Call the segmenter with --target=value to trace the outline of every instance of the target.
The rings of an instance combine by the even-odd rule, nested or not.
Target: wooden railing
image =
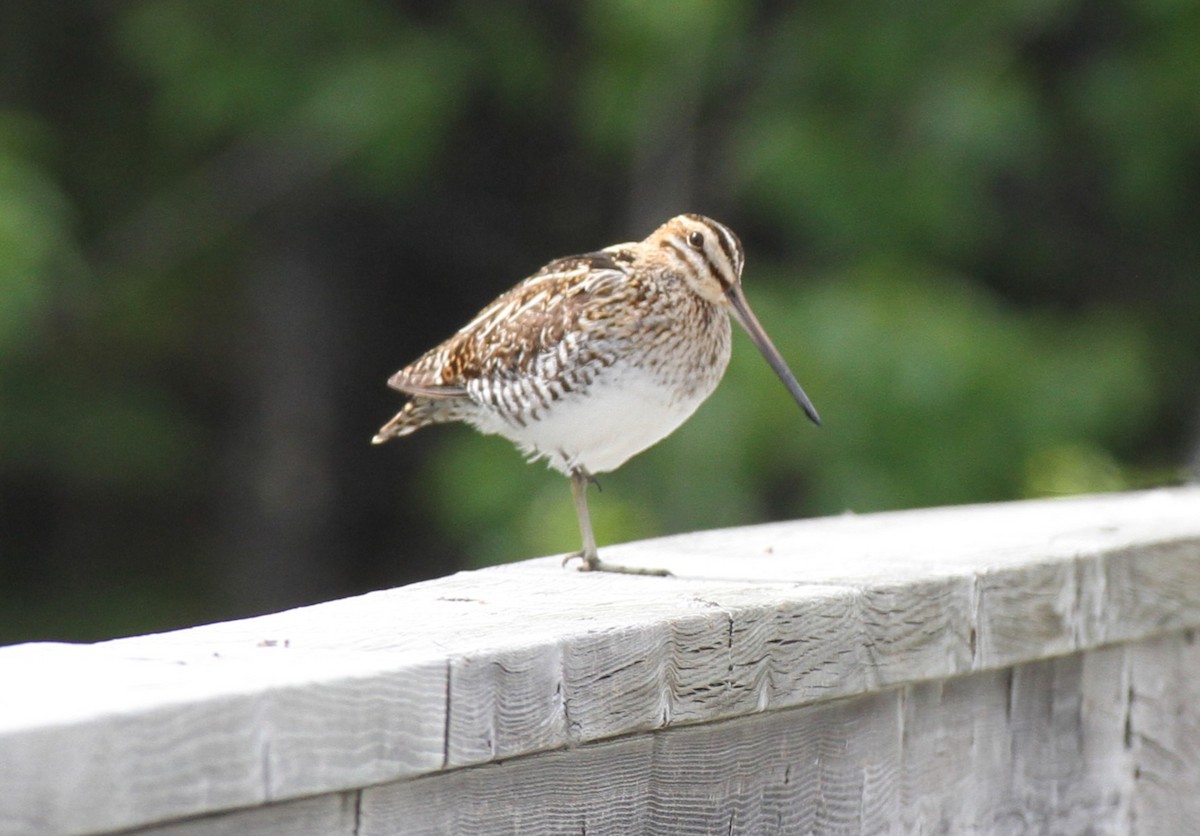
[[[33,644],[0,648],[0,834],[85,834],[132,830],[162,834],[657,833],[1188,833],[1200,824],[1200,565],[1200,488],[831,518],[692,534],[609,548],[604,556],[621,563],[666,566],[671,578],[578,573],[548,557],[241,621],[89,645]]]

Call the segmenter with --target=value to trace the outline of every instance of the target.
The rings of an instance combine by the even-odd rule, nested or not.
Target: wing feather
[[[467,395],[469,382],[485,377],[498,381],[515,379],[539,356],[558,350],[567,334],[577,332],[582,312],[596,295],[610,295],[626,281],[629,259],[620,247],[611,247],[603,251],[557,259],[492,302],[456,334],[392,376],[388,385],[407,394],[430,398],[453,398]]]

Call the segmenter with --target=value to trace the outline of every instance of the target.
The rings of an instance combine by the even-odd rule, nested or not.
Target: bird
[[[750,308],[741,286],[745,249],[731,228],[700,214],[681,214],[666,221],[642,241],[617,244],[596,251],[555,259],[495,299],[454,335],[390,377],[387,385],[409,397],[401,409],[371,440],[377,445],[437,423],[462,422],[513,442],[530,462],[542,460],[569,478],[583,546],[564,560],[581,559],[580,570],[669,575],[666,570],[616,565],[599,558],[587,504],[587,489],[598,474],[612,471],[676,430],[717,387],[731,356],[731,318],[739,323],[808,418],[819,427],[820,415]]]

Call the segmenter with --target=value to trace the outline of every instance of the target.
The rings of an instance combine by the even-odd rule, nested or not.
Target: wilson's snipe
[[[613,245],[597,252],[557,259],[495,300],[455,335],[391,377],[388,384],[411,398],[373,439],[376,445],[435,423],[465,421],[484,434],[498,434],[512,441],[532,461],[543,458],[570,478],[583,541],[583,570],[648,571],[608,565],[599,559],[587,509],[586,487],[593,474],[611,471],[671,433],[713,392],[730,358],[730,315],[737,319],[810,419],[819,424],[819,415],[748,306],[739,283],[745,254],[738,238],[726,225],[689,213],[672,218],[641,242]]]

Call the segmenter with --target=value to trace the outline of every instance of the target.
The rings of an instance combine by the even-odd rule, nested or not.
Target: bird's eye
[[[689,245],[693,248],[698,250],[702,250],[704,245],[704,236],[699,232],[693,232],[689,234],[687,241]]]

